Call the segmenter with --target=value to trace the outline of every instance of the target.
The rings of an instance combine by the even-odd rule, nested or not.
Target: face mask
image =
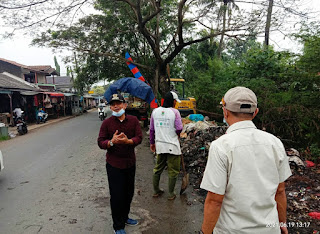
[[[229,125],[226,121],[224,117],[223,119],[223,123],[225,123],[228,127]]]
[[[118,117],[122,116],[125,112],[125,111],[126,110],[122,109],[118,112],[113,111],[112,114],[113,116]]]

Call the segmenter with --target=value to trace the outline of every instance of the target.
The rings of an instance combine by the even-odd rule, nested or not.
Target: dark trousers
[[[106,167],[108,178],[110,197],[111,209],[113,222],[113,226],[114,230],[124,229],[126,220],[127,220],[129,215],[131,202],[134,194],[134,189],[135,175],[136,167],[134,166],[130,168],[125,169],[121,169],[113,167],[107,162]]]

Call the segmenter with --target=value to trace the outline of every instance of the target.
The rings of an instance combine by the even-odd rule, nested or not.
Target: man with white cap
[[[174,200],[176,197],[174,190],[177,178],[180,171],[180,158],[181,152],[179,140],[179,136],[181,132],[183,127],[181,118],[180,114],[178,110],[173,108],[177,102],[181,102],[175,92],[171,91],[165,95],[163,106],[155,109],[152,113],[150,121],[150,147],[151,151],[157,153],[157,157],[156,164],[153,171],[153,184],[154,192],[153,197],[158,197],[165,192],[159,188],[159,183],[161,174],[165,168],[166,164],[168,167],[168,172],[169,182],[168,180],[169,193],[168,200]]]
[[[202,233],[223,233],[234,234],[255,233],[263,234],[288,233],[286,226],[286,206],[285,181],[291,174],[290,168],[284,147],[281,141],[276,137],[271,134],[257,129],[252,120],[258,114],[257,101],[257,97],[253,91],[244,87],[236,87],[229,90],[225,95],[222,100],[224,118],[230,126],[227,131],[227,133],[211,143],[208,159],[202,182],[200,187],[208,191],[204,207],[204,218],[202,226]]]

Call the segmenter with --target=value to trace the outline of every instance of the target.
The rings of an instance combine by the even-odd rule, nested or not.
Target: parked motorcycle
[[[45,111],[41,110],[39,110],[37,117],[37,124],[41,123],[41,122],[45,123],[48,117],[48,115]]]
[[[18,117],[16,120],[17,132],[18,130],[19,135],[23,135],[27,133],[28,132],[27,125],[24,119],[24,113],[22,110],[21,114],[22,113],[21,117]]]

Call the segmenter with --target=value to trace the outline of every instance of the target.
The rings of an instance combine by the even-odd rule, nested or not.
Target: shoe
[[[160,189],[159,190],[159,191],[153,194],[154,199],[155,198],[161,196],[164,192],[164,190]]]
[[[132,226],[134,226],[138,225],[139,222],[136,220],[128,218],[126,222],[125,221],[126,225]]]
[[[121,230],[114,230],[114,233],[117,234],[126,234],[125,230],[123,229],[119,229]]]
[[[168,197],[168,200],[174,200],[176,198],[176,194],[172,194],[174,195]]]

